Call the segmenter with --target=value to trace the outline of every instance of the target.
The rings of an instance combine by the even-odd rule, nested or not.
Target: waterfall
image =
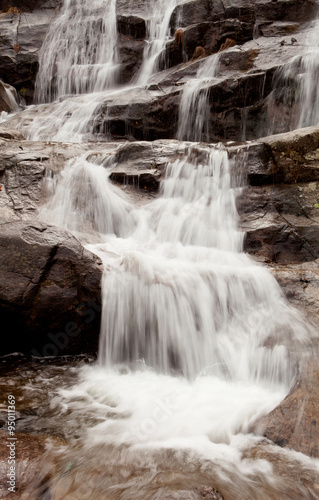
[[[86,236],[88,242],[97,233],[110,233],[119,236],[128,233],[134,220],[131,214],[132,207],[126,200],[121,192],[108,181],[106,170],[108,164],[112,163],[113,156],[104,158],[104,166],[99,164],[93,165],[85,157],[70,160],[68,166],[61,174],[61,181],[58,188],[49,202],[40,212],[40,218],[71,231],[76,234]]]
[[[160,59],[165,53],[165,45],[170,33],[170,24],[171,16],[176,6],[182,0],[151,0],[149,4],[149,12],[150,18],[147,22],[147,27],[148,39],[144,51],[143,64],[135,80],[137,85],[146,85],[150,77],[158,70]]]
[[[309,34],[307,40],[307,46],[305,52],[302,56],[295,56],[291,60],[276,71],[274,78],[273,90],[268,99],[268,127],[266,131],[267,136],[273,134],[310,126],[315,126],[319,124],[319,90],[318,86],[319,70],[319,21],[315,21]],[[265,135],[264,129],[262,134]]]
[[[49,103],[58,99],[52,107],[43,108],[40,117],[35,116],[32,125],[24,132],[31,140],[48,140],[80,142],[84,139],[90,138],[92,123],[102,103],[105,105],[107,98],[117,98],[120,92],[129,92],[140,85],[146,85],[151,75],[157,71],[161,58],[165,53],[165,45],[170,33],[170,21],[172,12],[180,0],[151,0],[149,6],[148,37],[146,41],[142,66],[131,87],[116,88],[120,67],[118,54],[117,35],[116,0],[66,0],[49,30],[39,55],[39,72],[36,79],[35,98],[38,103]]]
[[[219,60],[219,54],[215,54],[206,59],[204,63],[199,68],[197,72],[196,78],[187,82],[183,90],[179,110],[179,116],[177,136],[178,140],[201,141],[209,141],[209,85],[213,79],[217,76]]]
[[[140,109],[153,90],[148,88],[139,101],[141,87],[116,87],[118,70],[115,0],[65,0],[41,49],[39,73],[36,84],[37,100],[43,104],[34,107],[33,123],[28,123],[31,138],[61,141],[92,140],[83,149],[86,153],[67,162],[63,171],[46,181],[50,200],[38,213],[39,219],[66,229],[103,261],[102,312],[98,358],[96,363],[73,370],[72,377],[63,379],[63,388],[56,389],[50,408],[50,416],[62,415],[67,423],[65,454],[71,449],[72,459],[57,469],[66,486],[46,491],[64,498],[63,487],[78,496],[73,480],[92,448],[94,457],[87,467],[102,470],[107,481],[104,465],[108,461],[117,490],[112,486],[94,498],[134,498],[122,485],[125,481],[137,486],[139,498],[163,498],[161,462],[165,460],[165,447],[173,462],[176,456],[184,466],[187,460],[194,470],[201,473],[194,482],[197,498],[207,470],[213,465],[222,485],[234,482],[241,498],[258,498],[258,486],[275,483],[268,457],[274,451],[269,445],[264,457],[255,446],[259,439],[251,434],[258,419],[273,410],[292,389],[310,338],[310,331],[297,310],[291,307],[271,272],[244,253],[244,234],[240,227],[237,203],[244,181],[235,157],[230,158],[225,146],[208,144],[211,135],[209,93],[218,76],[219,53],[200,60],[196,78],[185,84],[181,95],[177,138],[197,142],[159,141],[153,149],[141,142],[136,149],[128,147],[121,158],[120,144],[98,145],[97,152],[93,151],[92,121],[98,110],[107,114],[109,102],[120,109],[126,99]],[[146,86],[159,67],[170,32],[170,20],[174,7],[185,0],[151,0],[144,61],[134,83]],[[134,174],[158,164],[159,157],[161,178],[159,193],[142,199],[129,185],[123,189],[110,182],[111,174],[138,164]],[[314,80],[317,70],[316,56],[309,55],[297,64],[304,74],[299,88],[302,101],[309,107],[299,119],[306,123],[318,104],[318,95]],[[254,482],[257,493],[254,497],[237,487],[236,478]],[[142,467],[149,472],[149,495],[144,495],[138,484]],[[188,492],[178,493],[164,498],[187,498]],[[92,498],[91,484],[87,484],[86,498]],[[118,466],[117,452],[126,468]],[[168,163],[166,146],[173,161]],[[225,488],[228,499],[235,497]],[[130,452],[134,457],[126,462]]]
[[[99,164],[88,158],[72,161],[64,172],[52,200],[39,216],[43,219],[73,230],[88,247],[102,258],[106,269],[103,280],[103,310],[99,354],[100,365],[111,368],[121,364],[137,368],[141,362],[160,373],[170,374],[175,371],[191,378],[203,373],[225,380],[246,383],[282,383],[288,388],[293,378],[293,366],[290,362],[286,346],[286,338],[301,338],[304,333],[300,322],[287,304],[275,279],[263,267],[255,265],[243,252],[243,234],[238,227],[236,203],[240,182],[234,174],[226,151],[222,148],[191,148],[185,158],[168,165],[159,198],[144,207],[133,207],[120,190],[111,185],[108,180],[112,167],[112,157]]]
[[[297,128],[305,127],[319,124],[319,85],[318,87],[319,74],[319,21],[317,21],[309,40],[309,49],[302,59],[301,70],[304,74],[301,80],[299,97],[301,106],[299,119]]]
[[[110,367],[117,363],[133,365],[143,359],[146,365],[164,373],[176,370],[191,378],[204,371],[224,379],[248,382],[267,379],[270,383],[279,379],[290,385],[291,375],[286,350],[281,341],[272,349],[266,346],[267,340],[284,328],[287,334],[291,331],[288,309],[276,282],[265,269],[254,265],[242,252],[243,235],[238,228],[235,202],[236,188],[231,186],[230,166],[226,151],[213,149],[208,153],[207,164],[195,164],[190,155],[168,166],[160,199],[152,203],[140,213],[140,221],[128,245],[123,246],[121,263],[105,273],[103,281],[103,311],[100,346],[100,363]]]
[[[39,71],[36,82],[36,98],[38,102],[51,102],[64,95],[89,93],[102,91],[115,86],[119,70],[117,42],[116,0],[104,1],[106,0],[65,0],[62,8],[52,25],[41,49],[39,59]],[[148,36],[145,47],[142,67],[134,79],[137,85],[146,85],[151,75],[157,71],[161,58],[165,53],[165,46],[170,34],[170,20],[174,9],[180,0],[151,0],[148,6],[149,12],[149,19],[147,23]]]
[[[71,94],[80,94],[101,91],[114,86],[117,80],[118,69],[116,7],[116,0],[65,0],[60,12],[52,24],[39,55],[39,71],[36,82],[36,97],[38,102],[51,102],[64,95]]]
[[[254,438],[236,435],[249,433],[257,419],[271,411],[288,393],[295,379],[297,364],[292,352],[301,352],[308,339],[308,331],[298,313],[290,307],[275,279],[264,266],[258,265],[242,251],[244,234],[239,230],[236,200],[244,180],[239,175],[235,160],[230,161],[224,147],[176,145],[180,159],[167,164],[164,179],[161,183],[159,196],[146,204],[138,205],[108,180],[116,163],[116,156],[87,154],[70,162],[57,182],[54,195],[40,215],[43,220],[60,225],[74,232],[89,250],[100,256],[104,265],[102,285],[102,314],[98,362],[96,366],[81,369],[79,382],[59,392],[64,411],[73,419],[83,414],[95,415],[97,421],[87,428],[83,439],[87,448],[109,445],[124,451],[125,461],[129,450],[147,457],[155,449],[186,450],[227,468],[240,456],[243,443],[249,448]]]

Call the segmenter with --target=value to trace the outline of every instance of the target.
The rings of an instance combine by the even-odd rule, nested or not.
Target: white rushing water
[[[196,78],[187,82],[183,90],[179,110],[179,119],[178,124],[177,139],[181,140],[196,141],[208,141],[209,137],[209,85],[213,79],[217,77],[219,62],[219,53],[207,58],[197,71]]]
[[[108,102],[115,98],[121,106],[121,95],[126,99],[134,101],[140,86],[145,86],[151,77],[157,70],[165,54],[165,45],[170,36],[170,21],[172,12],[180,0],[151,0],[146,7],[148,12],[147,33],[142,65],[132,84],[120,87],[118,83],[120,71],[117,40],[116,0],[94,0],[65,0],[60,11],[51,25],[39,55],[39,70],[36,81],[35,92],[35,102],[40,103],[55,103],[42,107],[37,106],[31,121],[27,116],[21,127],[22,132],[31,140],[47,140],[81,142],[92,138],[92,130],[95,117],[102,107],[107,114]]]
[[[61,96],[69,94],[79,94],[102,91],[115,85],[119,68],[117,50],[116,0],[65,0],[60,12],[53,22],[39,54],[39,71],[36,82],[36,95],[38,102],[51,102]]]
[[[111,155],[94,162],[91,156],[71,161],[62,175],[53,198],[40,215],[42,219],[70,229],[103,259],[105,269],[103,284],[103,309],[99,353],[99,367],[84,370],[81,382],[63,394],[64,404],[72,410],[83,406],[83,399],[98,412],[100,423],[88,431],[88,444],[106,443],[160,447],[190,448],[207,458],[222,458],[227,461],[237,453],[233,438],[239,433],[247,433],[255,420],[275,407],[287,393],[294,379],[295,368],[287,348],[304,340],[307,334],[298,315],[287,303],[276,281],[265,268],[257,265],[242,252],[243,236],[237,225],[236,196],[240,189],[225,150],[218,148],[199,149],[195,147],[184,154],[185,158],[168,165],[159,198],[141,207],[132,204],[119,188],[113,186],[108,180],[114,159]],[[228,451],[219,447],[219,443],[229,443]],[[111,408],[112,417],[103,417]]]
[[[150,0],[148,6],[149,18],[147,22],[147,42],[144,50],[143,63],[136,78],[135,78],[137,85],[146,85],[153,74],[157,72],[160,63],[165,54],[165,45],[170,36],[170,24],[171,16],[175,7],[183,0]]]
[[[312,24],[307,40],[306,47],[303,55],[299,55],[294,57],[274,74],[274,90],[270,95],[268,99],[268,116],[269,128],[262,133],[269,135],[288,130],[292,130],[304,127],[319,125],[319,89],[318,85],[319,71],[319,21],[315,20]],[[292,113],[282,112],[281,103],[287,108],[292,110]],[[280,89],[280,96],[278,97],[276,89]]]
[[[299,97],[301,105],[298,123],[298,128],[319,124],[319,89],[318,85],[319,73],[319,21],[316,21],[312,32],[309,38],[309,47],[301,62],[301,70],[303,74],[300,85],[300,97]]]

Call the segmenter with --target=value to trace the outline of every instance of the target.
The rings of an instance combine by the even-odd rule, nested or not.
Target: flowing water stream
[[[254,447],[260,439],[249,434],[258,418],[272,410],[285,396],[293,384],[301,358],[293,355],[307,344],[308,332],[297,312],[288,305],[277,282],[264,267],[256,265],[243,251],[243,233],[239,230],[236,202],[242,181],[235,173],[235,167],[222,147],[205,147],[180,143],[185,158],[168,164],[159,197],[146,204],[137,205],[119,188],[112,185],[108,178],[115,164],[113,155],[92,158],[91,154],[72,160],[63,172],[52,199],[39,215],[42,220],[60,225],[74,232],[104,263],[102,318],[98,365],[80,369],[78,382],[56,392],[53,407],[58,414],[67,415],[66,428],[72,428],[84,419],[86,425],[78,428],[73,451],[64,451],[65,457],[94,456],[104,462],[106,450],[110,461],[130,470],[137,459],[138,468],[152,467],[155,476],[145,477],[141,470],[133,474],[128,485],[125,479],[118,480],[129,496],[118,494],[115,483],[103,484],[110,498],[158,498],[152,492],[159,469],[166,478],[165,467],[194,467],[196,462],[212,464],[215,484],[220,481],[225,491],[224,475],[233,477],[235,492],[239,481],[248,498],[269,498],[265,492],[255,493],[251,480],[260,474],[270,488],[268,480],[278,489],[278,480],[265,461],[246,462],[242,457],[243,451]],[[68,485],[58,483],[65,495],[69,494]],[[312,462],[308,467],[314,471],[317,465]],[[166,455],[173,452],[173,463]],[[203,481],[195,475],[193,481]],[[143,486],[137,484],[143,476]]]
[[[59,14],[55,19],[41,49],[39,57],[39,70],[36,83],[36,94],[38,102],[50,102],[62,96],[70,94],[79,94],[96,92],[108,89],[116,84],[119,67],[117,49],[116,6],[116,0],[65,0]]]
[[[319,125],[319,91],[317,83],[319,76],[319,21],[317,20],[312,22],[312,28],[308,36],[306,48],[303,55],[294,57],[286,64],[277,70],[274,77],[274,90],[270,95],[268,99],[268,120],[269,124],[266,134],[269,135],[288,130],[292,130],[304,127]],[[281,102],[291,110],[289,116],[285,113],[281,113]]]
[[[137,85],[146,85],[150,77],[158,70],[161,57],[163,58],[165,54],[165,44],[170,35],[170,20],[175,7],[182,1],[180,0],[151,0],[148,5],[150,18],[147,24],[148,36],[148,40],[144,50],[144,60],[141,68],[136,78]]]
[[[179,118],[177,136],[178,140],[197,141],[208,141],[209,135],[209,105],[208,101],[209,93],[209,83],[217,76],[219,61],[219,53],[212,56],[208,57],[204,63],[198,69],[195,79],[188,81],[183,90],[179,111]]]
[[[71,160],[59,177],[51,199],[39,214],[40,219],[71,230],[87,248],[101,257],[105,269],[102,286],[102,319],[98,362],[93,366],[80,368],[73,382],[63,373],[64,387],[49,387],[51,419],[59,417],[64,434],[73,444],[63,450],[64,460],[77,465],[81,478],[73,476],[73,484],[63,477],[54,486],[57,499],[196,498],[188,495],[191,480],[196,483],[205,477],[219,485],[229,498],[259,499],[289,498],[289,485],[283,486],[278,472],[264,459],[245,458],[244,452],[262,441],[251,433],[258,418],[270,412],[289,392],[303,359],[300,353],[308,343],[310,332],[297,312],[289,306],[278,284],[266,268],[253,262],[243,251],[244,235],[239,226],[236,202],[244,181],[238,176],[235,160],[230,161],[224,147],[179,142],[183,158],[167,164],[159,195],[148,203],[136,203],[131,196],[110,182],[109,177],[116,164],[113,155],[93,157],[89,154]],[[37,87],[39,101],[50,101],[65,94],[84,94],[72,100],[61,101],[53,121],[48,124],[54,138],[63,141],[83,138],[83,116],[90,120],[89,109],[99,104],[100,91],[116,86],[117,66],[115,2],[98,0],[92,2],[67,0],[54,23],[43,48]],[[211,56],[201,68],[195,80],[187,84],[181,102],[178,138],[198,141],[205,138],[207,101],[205,83],[216,76],[219,56]],[[169,33],[169,22],[176,0],[154,3],[155,15],[149,26],[149,44],[145,50],[145,61],[136,81],[143,85],[156,68],[165,40]],[[87,467],[97,472],[100,467],[109,473],[101,483],[87,483],[82,457],[86,457]],[[317,474],[319,463],[294,454],[295,465]],[[176,491],[186,491],[185,496],[164,496],[168,483]],[[306,498],[315,498],[310,491],[295,483],[296,492]],[[69,105],[73,118],[66,123],[62,117]],[[99,35],[95,37],[97,19],[103,19]],[[39,119],[46,107],[37,106]],[[286,492],[282,496],[274,497],[276,490]],[[282,451],[282,461],[287,460],[287,452]],[[33,389],[37,393],[38,387],[35,379]]]

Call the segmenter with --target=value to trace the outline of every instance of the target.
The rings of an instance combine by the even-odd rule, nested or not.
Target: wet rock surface
[[[302,367],[302,374],[301,378],[291,392],[280,405],[267,416],[260,420],[257,426],[257,430],[274,443],[281,447],[288,447],[296,451],[303,453],[312,457],[319,457],[319,439],[318,416],[319,392],[319,380],[318,359],[310,359],[306,365]]]
[[[239,151],[246,156],[247,167],[246,172],[251,187],[246,188],[238,201],[239,210],[242,215],[242,226],[246,233],[245,249],[256,257],[265,262],[275,264],[294,264],[318,260],[319,255],[318,238],[319,234],[317,200],[317,182],[319,177],[318,162],[317,158],[319,145],[317,128],[314,127],[262,139],[257,143],[237,148],[233,148],[231,152]]]
[[[288,300],[306,316],[308,322],[313,324],[315,333],[319,326],[318,313],[319,265],[319,230],[317,153],[318,155],[317,128],[309,128],[260,140],[259,145],[248,146],[247,161],[253,168],[249,178],[255,184],[245,189],[238,201],[242,220],[242,227],[246,231],[245,250],[258,260],[269,265],[280,284]],[[292,449],[314,457],[319,457],[318,442],[317,417],[319,404],[317,359],[316,354],[318,347],[316,338],[309,347],[309,358],[300,369],[299,377],[287,398],[272,412],[258,423],[255,430],[279,446]]]
[[[23,2],[1,2],[0,7],[0,77],[15,88],[28,103],[32,102],[36,74],[38,69],[38,53],[41,47],[47,32],[50,22],[55,14],[55,10],[59,4],[59,0],[48,2]]]
[[[53,356],[85,352],[93,353],[97,351],[101,305],[101,295],[100,284],[102,273],[102,267],[99,259],[84,249],[80,243],[66,231],[37,222],[9,222],[1,221],[0,251],[0,305],[3,331],[8,332],[1,345],[1,355],[15,351],[40,356]]]
[[[52,465],[50,454],[47,450],[50,445],[47,436],[37,436],[20,433],[16,434],[18,442],[18,452],[16,464],[16,488],[15,492],[8,491],[8,485],[6,480],[7,470],[7,459],[8,455],[7,440],[7,433],[4,431],[0,431],[0,469],[1,473],[0,492],[1,498],[9,498],[15,500],[21,499],[29,485],[36,481],[40,471],[42,472],[44,467],[50,472]],[[51,447],[53,448],[56,443],[51,439]],[[42,489],[45,493],[45,482]]]
[[[15,111],[18,107],[19,103],[19,99],[16,90],[11,86],[7,84],[6,84],[0,80],[0,113],[4,111],[5,112],[9,113]]]

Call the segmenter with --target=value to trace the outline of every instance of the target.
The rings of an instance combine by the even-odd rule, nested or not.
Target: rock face
[[[294,264],[313,261],[319,258],[319,213],[317,207],[317,182],[319,178],[319,162],[318,153],[319,143],[318,128],[313,127],[262,139],[256,143],[243,148],[247,151],[248,177],[251,187],[247,189],[239,200],[239,207],[243,216],[243,227],[246,232],[245,249],[265,262],[275,264]]]
[[[3,336],[1,346],[1,355],[14,351],[30,353],[36,356],[52,356],[89,352],[93,353],[97,350],[99,331],[101,295],[100,286],[102,267],[99,259],[84,249],[80,243],[66,231],[36,222],[2,222],[0,241],[0,304]]]
[[[261,432],[265,436],[276,444],[282,447],[288,447],[312,457],[319,457],[319,431],[318,424],[319,384],[319,380],[318,359],[312,359],[304,369],[302,378],[294,389],[276,409],[258,423],[257,431]]]
[[[17,2],[5,1],[0,2],[0,77],[15,88],[28,103],[32,102],[35,78],[38,68],[38,52],[41,47],[48,29],[49,24],[56,9],[60,2],[57,0],[46,1],[36,0],[29,2],[22,1]]]

